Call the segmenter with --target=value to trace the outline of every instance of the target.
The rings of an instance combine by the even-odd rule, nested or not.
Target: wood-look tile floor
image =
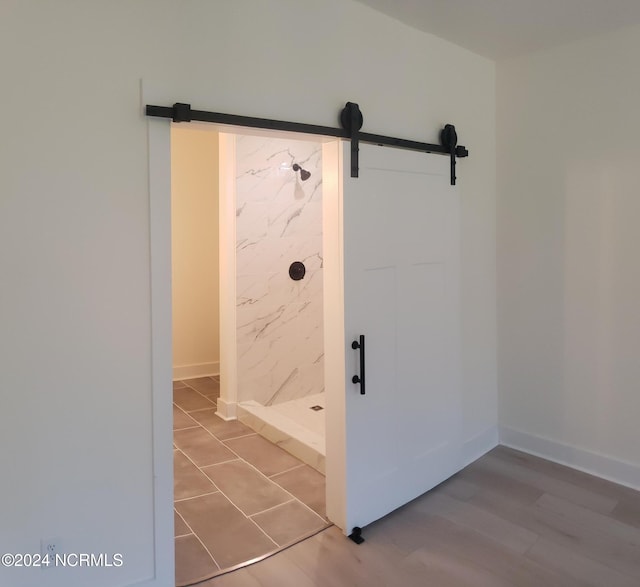
[[[218,378],[205,377],[174,383],[174,473],[176,556],[176,585],[182,586],[206,579],[231,567],[276,551],[329,525],[325,517],[325,481],[322,475],[258,435],[238,421],[227,422],[215,415],[219,386]]]
[[[435,489],[364,529],[365,544],[356,545],[343,536],[337,527],[332,527],[266,560],[202,583],[202,587],[363,587],[387,586],[400,587],[640,587],[640,492],[504,447],[498,447]]]

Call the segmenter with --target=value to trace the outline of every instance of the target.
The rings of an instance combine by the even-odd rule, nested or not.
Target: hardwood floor
[[[337,528],[333,527],[264,561],[203,583],[203,587],[324,587],[390,586],[397,587],[429,586],[438,587],[638,587],[640,583],[640,492],[504,447],[498,447],[435,489],[364,529],[365,543],[359,546],[346,539]]]

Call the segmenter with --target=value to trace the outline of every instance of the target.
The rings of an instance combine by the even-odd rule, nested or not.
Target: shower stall
[[[318,142],[260,136],[237,135],[235,139],[236,287],[237,401],[238,418],[259,433],[323,473],[325,449],[324,386],[322,185],[322,145]]]

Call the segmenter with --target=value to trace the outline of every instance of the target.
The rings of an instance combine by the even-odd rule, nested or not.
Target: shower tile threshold
[[[324,392],[303,398],[269,406],[264,406],[254,401],[247,401],[239,403],[237,407],[238,419],[245,425],[324,475],[325,471],[325,399]],[[317,406],[321,406],[322,410],[313,410]]]
[[[191,585],[259,561],[329,527],[325,512],[325,477],[287,452],[276,446],[239,421],[226,422],[215,414],[220,382],[216,377],[201,377],[196,379],[174,382],[174,507],[177,587]]]

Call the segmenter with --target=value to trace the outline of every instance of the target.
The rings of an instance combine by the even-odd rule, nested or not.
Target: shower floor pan
[[[293,400],[269,406],[264,406],[254,401],[242,402],[238,404],[238,419],[261,435],[323,474],[325,474],[325,409],[324,393],[309,396],[301,399]]]

